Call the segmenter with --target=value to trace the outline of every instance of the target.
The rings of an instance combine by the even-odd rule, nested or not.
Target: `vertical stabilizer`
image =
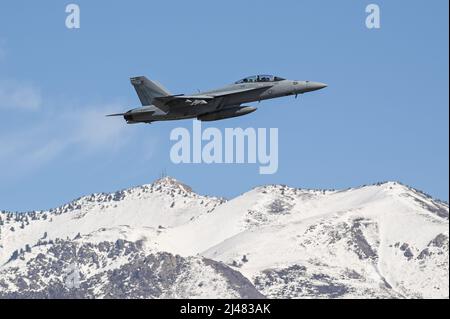
[[[143,76],[136,77],[130,78],[131,83],[134,87],[136,91],[141,102],[142,106],[152,105],[154,98],[159,97],[169,96],[171,94],[163,86],[155,81],[152,81]]]

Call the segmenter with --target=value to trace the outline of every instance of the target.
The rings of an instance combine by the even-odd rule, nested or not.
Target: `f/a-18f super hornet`
[[[318,82],[288,80],[277,76],[267,75],[258,75],[244,78],[230,85],[217,89],[190,95],[171,95],[162,85],[143,76],[135,77],[130,79],[143,106],[130,110],[125,113],[113,114],[107,116],[123,116],[128,124],[141,123],[150,123],[155,121],[174,120],[193,118],[203,121],[213,121],[240,116],[254,112],[257,108],[241,104],[286,96],[301,94],[325,88],[326,84]]]

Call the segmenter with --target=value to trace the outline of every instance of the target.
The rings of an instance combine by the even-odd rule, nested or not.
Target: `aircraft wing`
[[[264,90],[272,86],[271,84],[252,88],[241,88],[229,90],[219,91],[213,92],[209,92],[202,94],[189,96],[185,95],[173,95],[157,97],[153,98],[153,104],[160,108],[167,107],[180,107],[189,105],[190,106],[200,105],[207,104],[212,100],[216,98],[228,96],[245,92],[256,91]]]
[[[229,90],[225,91],[221,91],[210,93],[207,94],[210,95],[214,97],[220,97],[237,94],[247,92],[253,91],[257,91],[264,90],[273,86],[272,84],[270,84],[266,85],[257,87],[249,88],[244,88]]]
[[[197,95],[193,96],[179,95],[173,95],[169,96],[160,97],[154,98],[159,102],[167,103],[173,101],[177,101],[196,100],[210,100],[214,98],[214,97],[207,95]]]
[[[198,105],[208,104],[208,100],[209,101],[214,99],[214,97],[207,95],[197,95],[193,96],[179,95],[174,95],[170,96],[158,97],[153,100],[153,104],[160,108],[169,107],[169,111],[171,107],[193,106]]]

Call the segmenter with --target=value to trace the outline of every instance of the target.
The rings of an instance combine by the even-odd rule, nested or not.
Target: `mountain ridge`
[[[283,185],[262,185],[229,200],[218,197],[198,195],[188,186],[168,176],[151,183],[110,193],[97,193],[85,196],[50,210],[21,213],[0,211],[0,274],[9,274],[12,269],[25,267],[22,262],[33,264],[33,252],[38,251],[45,256],[48,248],[57,245],[69,247],[73,244],[99,245],[106,242],[114,244],[119,240],[139,244],[138,260],[128,260],[129,266],[133,263],[145,265],[146,256],[165,253],[182,258],[189,265],[192,257],[215,261],[220,267],[213,271],[214,282],[227,282],[217,269],[221,267],[228,275],[235,271],[251,282],[249,289],[271,298],[399,298],[404,297],[431,298],[448,296],[448,271],[448,204],[434,199],[425,193],[397,182],[386,182],[341,190],[317,190],[294,188]],[[78,297],[120,297],[124,290],[114,290],[117,294],[101,294],[97,281],[86,278],[93,286],[85,288],[90,292]],[[233,296],[244,299],[245,294],[233,292],[233,285],[224,284],[208,291],[214,296]],[[138,285],[135,296],[145,298],[161,298],[165,295],[148,293],[138,283],[127,278],[131,285]],[[0,297],[19,296],[17,291],[11,296],[11,288],[14,284],[0,281]],[[197,274],[187,271],[182,277],[198,282]],[[56,270],[50,276],[60,277],[61,273]],[[21,295],[34,296],[28,289]],[[45,276],[36,270],[35,278]],[[172,281],[173,289],[177,289],[177,281]],[[176,298],[177,294],[171,294],[167,298]],[[59,280],[58,291],[63,292]],[[238,285],[245,284],[241,277]]]
[[[217,198],[226,201],[231,200],[257,188],[262,188],[270,186],[274,186],[287,187],[300,190],[311,191],[327,191],[325,192],[344,191],[373,186],[381,186],[387,184],[397,184],[405,187],[412,191],[419,193],[428,198],[439,203],[449,206],[449,202],[433,196],[422,190],[396,180],[376,182],[369,184],[364,184],[357,186],[349,187],[340,189],[330,188],[315,188],[293,187],[286,184],[263,184],[252,187],[251,189],[234,197],[228,198],[220,196],[203,195],[195,192],[191,187],[175,178],[168,176],[156,179],[153,183],[131,186],[112,192],[96,192],[80,196],[70,201],[54,207],[46,209],[21,211],[15,210],[2,210],[0,207],[0,213],[19,213],[23,214],[30,213],[39,213],[52,212],[60,209],[65,206],[83,199],[95,196],[113,196],[119,193],[127,192],[128,191],[145,187],[149,187],[156,184],[171,185],[178,185],[183,187],[187,190],[200,196],[206,197]]]

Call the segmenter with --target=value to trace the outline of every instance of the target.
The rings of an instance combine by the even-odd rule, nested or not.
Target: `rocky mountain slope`
[[[22,213],[0,212],[0,297],[137,298],[179,298],[183,297],[252,298],[438,298],[449,296],[449,205],[433,199],[421,192],[395,182],[390,182],[344,190],[306,190],[277,185],[259,187],[230,200],[198,195],[187,186],[171,178],[163,178],[153,183],[109,194],[92,194],[55,209]]]

